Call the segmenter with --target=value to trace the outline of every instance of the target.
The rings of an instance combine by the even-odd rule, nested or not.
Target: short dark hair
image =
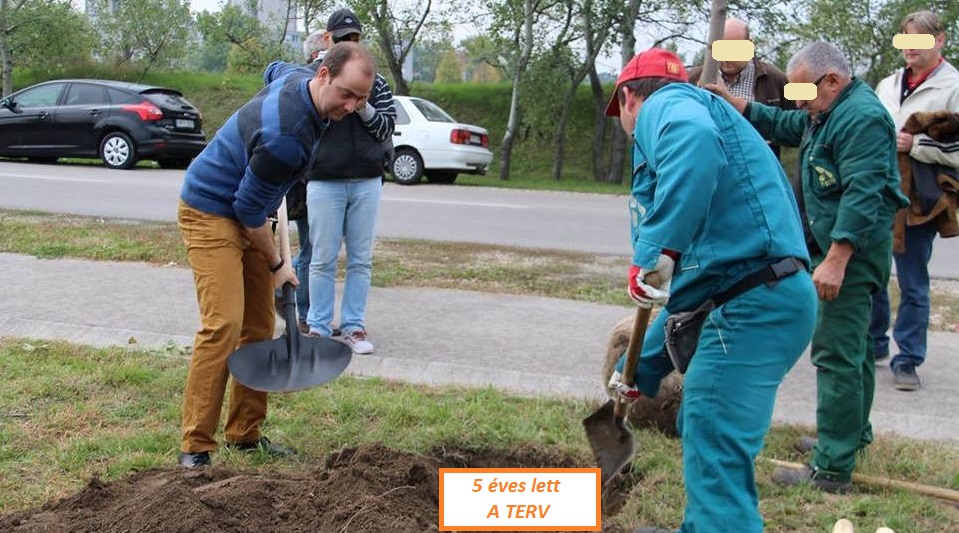
[[[675,83],[686,83],[675,79],[660,77],[648,77],[630,80],[623,83],[617,93],[620,103],[625,103],[625,94],[623,89],[627,88],[637,96],[646,99],[657,90],[667,85]]]
[[[363,65],[362,68],[364,72],[372,75],[375,71],[374,61],[371,55],[363,45],[349,41],[343,41],[332,46],[326,54],[319,68],[326,67],[331,78],[335,78],[340,74],[346,63],[353,59],[358,57]]]

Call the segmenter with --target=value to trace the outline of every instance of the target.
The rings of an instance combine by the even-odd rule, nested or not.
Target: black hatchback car
[[[21,157],[40,162],[52,162],[61,157],[100,157],[108,168],[130,169],[141,159],[156,160],[162,168],[184,168],[206,145],[201,113],[175,89],[115,81],[78,79],[74,80],[54,80],[29,87],[0,100],[0,156]]]

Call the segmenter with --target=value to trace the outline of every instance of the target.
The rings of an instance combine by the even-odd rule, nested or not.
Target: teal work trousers
[[[754,465],[770,425],[777,391],[783,379],[809,344],[815,324],[817,299],[810,275],[803,271],[782,280],[773,286],[761,285],[741,295],[711,313],[705,322],[697,351],[685,375],[682,406],[677,422],[682,441],[686,506],[681,531],[685,533],[760,533],[764,526],[758,507]],[[673,368],[663,353],[664,327],[667,312],[662,312],[648,329],[636,379],[637,386],[646,395],[655,395],[662,377]]]

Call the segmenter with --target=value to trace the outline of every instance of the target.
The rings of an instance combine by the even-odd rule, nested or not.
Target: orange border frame
[[[601,468],[447,468],[439,468],[439,531],[597,531],[601,530],[602,503]],[[543,472],[548,473],[591,473],[595,475],[596,491],[596,516],[594,525],[586,526],[471,526],[461,527],[445,526],[444,521],[444,476],[446,472],[455,473],[523,473]]]

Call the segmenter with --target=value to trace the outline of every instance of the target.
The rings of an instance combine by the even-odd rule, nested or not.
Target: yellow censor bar
[[[749,40],[717,40],[712,43],[712,56],[715,61],[748,61],[753,59],[755,51],[754,43]]]
[[[934,47],[935,43],[935,37],[930,34],[900,34],[895,35],[893,39],[893,46],[898,49],[930,49]]]
[[[814,100],[817,96],[817,86],[812,83],[787,83],[784,87],[784,96],[786,99],[795,101],[798,100],[809,101]]]

